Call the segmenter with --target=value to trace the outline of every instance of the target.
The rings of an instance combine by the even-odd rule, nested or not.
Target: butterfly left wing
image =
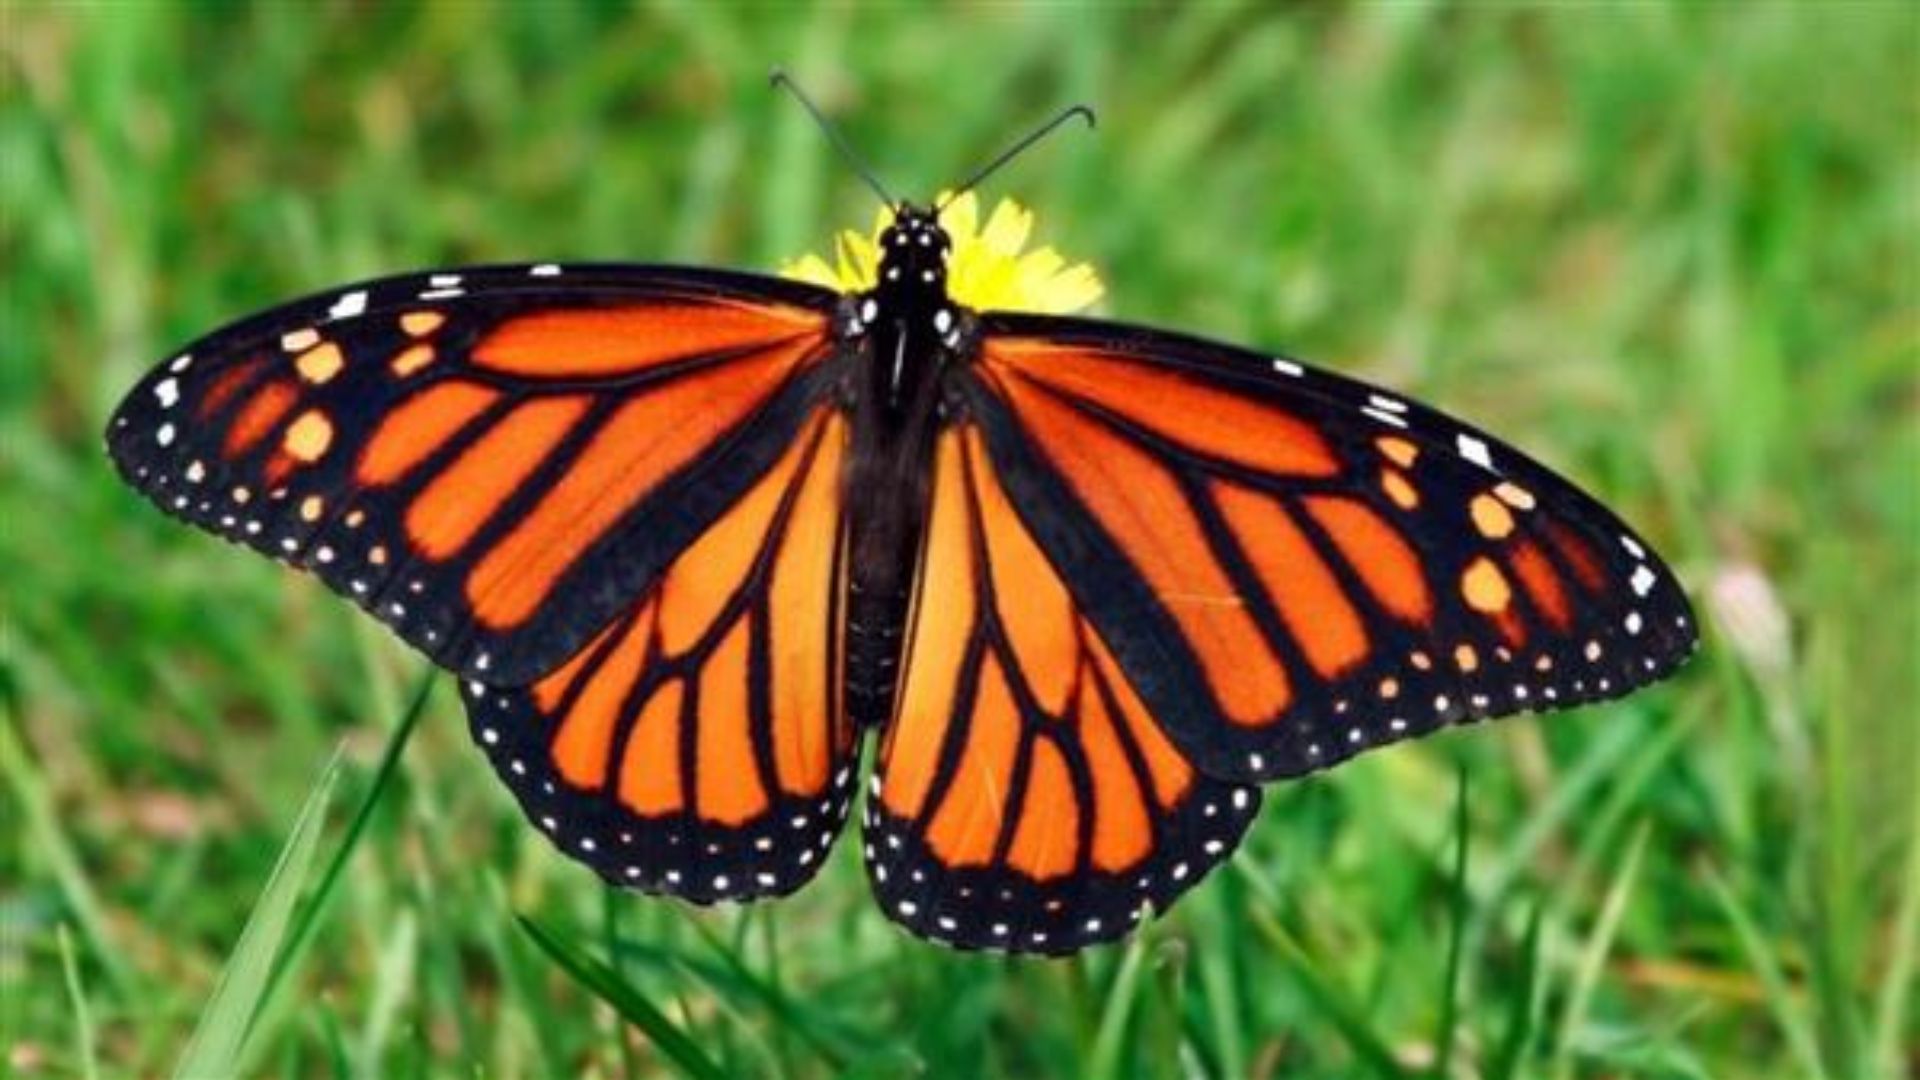
[[[846,444],[846,421],[822,400],[783,456],[664,570],[657,582],[556,670],[528,686],[504,688],[468,681],[465,694],[472,732],[529,817],[562,852],[594,868],[611,884],[708,903],[784,894],[807,882],[822,864],[847,812],[859,743],[839,698],[843,517],[840,479]]]
[[[966,412],[979,424],[1008,496],[1174,742],[1207,773],[1245,783],[1322,769],[1361,751],[1453,723],[1610,698],[1666,676],[1696,644],[1691,610],[1675,579],[1649,547],[1605,507],[1518,451],[1459,421],[1369,386],[1289,361],[1159,331],[1068,318],[997,314],[980,319],[980,357],[956,378]]]
[[[962,424],[938,436],[928,525],[911,613],[896,711],[882,745],[864,827],[869,877],[886,914],[920,935],[963,947],[1061,954],[1125,935],[1148,910],[1164,910],[1234,849],[1260,803],[1257,789],[1208,778],[1170,741],[1007,497],[977,428]]]
[[[836,294],[780,279],[691,268],[539,265],[483,267],[363,283],[291,303],[216,331],[150,373],[120,405],[106,435],[111,455],[128,482],[174,516],[314,573],[444,667],[487,681],[513,685],[536,678],[573,653],[786,449],[841,354],[831,330]]]

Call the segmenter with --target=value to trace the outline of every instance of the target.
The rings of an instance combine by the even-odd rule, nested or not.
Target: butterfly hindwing
[[[561,851],[593,867],[612,884],[706,902],[785,894],[817,872],[847,813],[859,743],[840,703],[839,585],[843,558],[840,476],[847,438],[842,417],[821,405],[809,416],[790,448],[666,568],[656,583],[555,671],[529,686],[505,689],[469,681],[465,693],[473,734],[532,820]]]
[[[1614,697],[1666,675],[1696,641],[1690,609],[1671,573],[1626,525],[1571,484],[1497,440],[1435,411],[1300,364],[1156,331],[1062,318],[1000,314],[984,318],[981,358],[961,381],[1013,505],[1034,519],[1036,536],[1171,736],[1208,773],[1246,783],[1296,775],[1446,724]]]
[[[1163,910],[1233,850],[1260,803],[1257,789],[1214,780],[1194,767],[1161,730],[1008,499],[975,428],[949,427],[937,439],[931,507],[894,720],[884,739],[866,817],[866,863],[880,903],[889,916],[921,935],[963,947],[1060,954],[1125,935],[1148,910]]]
[[[486,681],[526,682],[573,653],[789,445],[830,358],[832,294],[788,281],[709,271],[630,266],[564,267],[550,265],[469,269],[367,282],[287,305],[217,331],[154,370],[122,403],[108,430],[109,451],[129,482],[174,515],[305,569],[366,608],[443,666]]]

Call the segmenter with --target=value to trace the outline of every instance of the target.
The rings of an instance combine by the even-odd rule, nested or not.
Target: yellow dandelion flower
[[[948,291],[955,301],[972,309],[1064,314],[1085,310],[1099,299],[1104,289],[1096,272],[1086,263],[1071,264],[1049,245],[1024,252],[1034,224],[1034,214],[1013,200],[1002,198],[981,226],[978,201],[971,191],[949,201],[944,192],[935,203],[945,203],[939,222],[953,243],[947,270]],[[833,262],[811,253],[785,263],[780,270],[781,275],[849,293],[874,288],[879,262],[879,237],[891,220],[891,213],[882,207],[870,232],[843,231],[836,237]]]

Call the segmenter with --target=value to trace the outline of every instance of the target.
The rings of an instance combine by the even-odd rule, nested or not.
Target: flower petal
[[[817,254],[808,253],[800,258],[786,262],[778,271],[781,276],[837,290],[845,289],[842,278]]]
[[[951,239],[957,252],[963,245],[970,245],[975,242],[978,228],[978,201],[973,192],[966,192],[951,200],[940,213],[940,223]],[[948,199],[946,193],[942,193],[940,200]]]
[[[1011,200],[1003,199],[994,209],[980,237],[983,246],[997,255],[1016,258],[1028,239],[1032,224],[1032,214]]]

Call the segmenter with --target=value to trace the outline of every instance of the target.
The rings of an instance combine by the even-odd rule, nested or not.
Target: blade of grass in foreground
[[[75,1023],[75,1036],[82,1068],[84,1080],[96,1080],[99,1074],[95,1050],[95,1035],[86,993],[81,982],[71,936],[63,922],[56,929],[56,937],[69,999],[74,1011]]]
[[[777,1029],[796,1036],[837,1074],[844,1074],[857,1064],[864,1068],[874,1066],[875,1060],[890,1061],[896,1069],[906,1069],[909,1063],[892,1047],[875,1047],[829,1022],[785,993],[781,988],[756,974],[720,936],[689,911],[681,911],[685,923],[714,956],[722,969],[693,961],[692,957],[672,956],[667,962],[697,978],[724,1001],[745,998],[758,1005]]]
[[[1092,1048],[1091,1061],[1086,1074],[1095,1077],[1116,1077],[1122,1075],[1120,1064],[1128,1022],[1140,989],[1140,978],[1146,949],[1147,933],[1136,933],[1128,944],[1118,975],[1114,979],[1105,1004]]]
[[[340,757],[336,751],[309,794],[273,870],[175,1070],[175,1077],[194,1078],[240,1075],[242,1050],[265,1001],[265,992],[292,919],[296,903],[318,847],[326,809],[338,773]]]
[[[431,669],[424,676],[409,707],[389,737],[375,774],[351,821],[304,905],[294,908],[307,872],[304,867],[283,899],[288,911],[278,913],[273,947],[264,952],[267,967],[249,993],[238,999],[247,1006],[246,1024],[229,1050],[234,1055],[220,1069],[188,1071],[185,1058],[176,1076],[233,1075],[245,1067],[244,1053],[249,1039],[262,1024],[270,1028],[278,1016],[276,993],[289,975],[298,968],[352,854],[356,850],[372,814],[396,772],[400,757],[423,713],[435,678]],[[264,892],[227,968],[231,973],[248,943],[248,936],[270,895]],[[283,862],[301,828],[307,824],[304,812],[281,855]],[[338,770],[338,753],[323,778],[330,786]],[[211,1002],[193,1037],[198,1040],[214,1007]],[[269,892],[277,886],[279,867],[267,885]],[[316,843],[319,823],[313,822]]]
[[[1563,1078],[1574,1077],[1577,1067],[1575,1056],[1578,1038],[1587,1019],[1587,1010],[1601,978],[1627,905],[1632,896],[1651,829],[1643,822],[1635,831],[1621,865],[1604,899],[1597,919],[1579,959],[1567,995],[1567,1002],[1561,1017],[1557,1042],[1557,1060],[1553,1075]]]
[[[436,669],[427,669],[407,710],[389,737],[370,785],[346,831],[323,872],[310,900],[300,911],[289,936],[286,961],[271,972],[263,994],[263,1008],[304,952],[352,854],[356,849],[373,812],[396,772],[399,760],[425,710],[437,673]]]
[[[1521,965],[1519,980],[1511,991],[1509,1018],[1505,1036],[1493,1064],[1485,1075],[1502,1080],[1509,1080],[1524,1075],[1521,1066],[1532,1040],[1536,1010],[1535,999],[1539,982],[1539,970],[1542,905],[1536,903],[1530,915],[1520,951]]]
[[[726,1075],[694,1042],[613,969],[524,915],[515,915],[520,927],[562,970],[648,1035],[661,1052],[686,1075],[709,1080],[722,1080]]]
[[[1920,884],[1920,799],[1912,799],[1912,807],[1916,820],[1909,834],[1905,882],[1893,924],[1893,946],[1888,954],[1892,957],[1883,978],[1875,1020],[1876,1035],[1873,1062],[1880,1075],[1896,1075],[1903,1047],[1909,1036],[1902,1033],[1908,1031],[1907,1007],[1917,959],[1920,957]]]
[[[1824,1080],[1828,1075],[1809,1021],[1789,981],[1779,956],[1723,877],[1710,867],[1707,872],[1708,884],[1748,958],[1754,974],[1759,978],[1782,1035],[1805,1076]]]
[[[1468,784],[1466,771],[1462,768],[1457,775],[1455,815],[1455,854],[1452,877],[1453,903],[1441,1004],[1440,1028],[1437,1037],[1438,1046],[1431,1075],[1439,1080],[1450,1076],[1457,1031],[1462,954],[1471,897],[1466,879],[1469,841]]]
[[[1254,927],[1281,956],[1286,972],[1299,986],[1309,1003],[1345,1037],[1356,1058],[1373,1074],[1393,1080],[1405,1080],[1407,1073],[1382,1035],[1374,1029],[1357,1003],[1319,969],[1304,947],[1290,933],[1271,909],[1255,907],[1249,911]]]

